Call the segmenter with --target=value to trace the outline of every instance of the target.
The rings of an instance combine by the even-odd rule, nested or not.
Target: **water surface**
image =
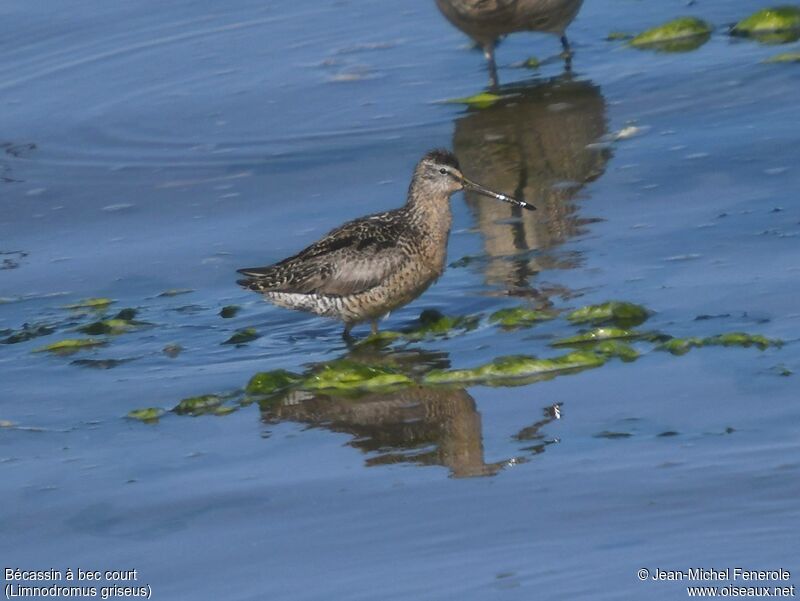
[[[313,2],[19,2],[0,7],[5,32],[0,70],[4,127],[0,136],[0,330],[17,331],[24,323],[54,325],[56,333],[0,348],[0,393],[3,555],[11,567],[138,569],[158,599],[385,599],[675,598],[685,593],[680,585],[637,581],[637,568],[743,567],[795,570],[800,456],[797,401],[800,192],[796,64],[761,64],[764,58],[795,48],[727,38],[724,27],[768,3],[709,0],[693,5],[605,0],[588,1],[570,30],[576,71],[564,75],[554,37],[513,35],[497,51],[505,100],[481,111],[441,101],[480,92],[487,80],[482,59],[426,0],[394,8],[361,0]],[[349,355],[336,323],[272,307],[235,285],[235,268],[272,262],[295,252],[348,218],[395,207],[403,201],[411,170],[423,152],[438,145],[455,149],[469,177],[540,205],[532,214],[470,195],[453,197],[454,225],[448,253],[453,266],[424,296],[390,316],[382,327],[399,330],[425,310],[484,316],[474,332],[383,349],[386,359],[414,369],[473,367],[503,354],[554,355],[547,343],[576,331],[562,319],[530,329],[501,332],[484,317],[513,305],[562,310],[611,299],[637,301],[655,312],[646,327],[682,337],[744,331],[785,340],[781,349],[702,348],[679,357],[649,349],[640,359],[517,387],[417,388],[352,397],[301,395],[219,416],[186,417],[168,413],[154,426],[124,418],[134,408],[175,406],[183,397],[240,390],[257,371],[293,369]],[[152,325],[110,339],[109,345],[66,357],[31,352],[92,319],[62,308],[86,297],[108,297]],[[709,41],[690,53],[639,52],[604,39],[611,30],[636,31],[687,12],[719,26]],[[241,327],[255,327],[261,337],[244,346],[221,344]],[[544,62],[537,72],[513,66],[533,54]],[[231,320],[218,316],[222,306],[243,307]],[[614,135],[633,124],[637,135],[617,140]]]

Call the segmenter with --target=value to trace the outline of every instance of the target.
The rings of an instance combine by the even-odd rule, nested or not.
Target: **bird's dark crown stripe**
[[[431,161],[436,163],[450,166],[460,170],[459,162],[455,155],[451,152],[445,149],[435,149],[428,152],[423,158],[423,160]]]

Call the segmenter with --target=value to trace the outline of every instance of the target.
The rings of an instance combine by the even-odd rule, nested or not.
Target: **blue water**
[[[573,76],[564,75],[555,37],[512,35],[498,48],[499,75],[509,99],[481,111],[444,101],[481,92],[487,81],[482,58],[427,0],[395,6],[364,1],[108,3],[7,0],[0,8],[4,34],[0,62],[0,267],[0,332],[27,324],[57,323],[57,333],[0,348],[0,555],[6,568],[137,569],[156,599],[672,599],[684,597],[686,583],[639,582],[637,569],[750,568],[797,570],[799,426],[800,129],[797,119],[798,65],[760,62],[799,45],[769,46],[725,36],[725,26],[769,3],[588,1],[569,31],[575,52]],[[482,314],[517,305],[566,309],[617,298],[640,303],[655,311],[646,328],[690,337],[740,330],[786,341],[780,349],[702,348],[681,357],[649,351],[633,364],[610,361],[603,368],[518,387],[471,387],[344,400],[299,397],[276,410],[251,405],[225,416],[184,417],[168,413],[152,426],[124,417],[138,407],[173,407],[184,397],[238,390],[258,371],[294,369],[347,354],[336,323],[273,307],[235,285],[235,268],[270,263],[295,252],[347,219],[401,205],[414,163],[437,145],[455,149],[467,176],[539,204],[540,212],[520,216],[490,200],[456,195],[448,261],[459,262],[419,299],[394,313],[381,327],[397,330],[431,307],[448,314]],[[387,360],[468,368],[507,354],[553,355],[549,341],[575,332],[563,321],[505,333],[483,320],[475,332],[410,345],[404,357],[387,350]],[[104,347],[66,357],[31,352],[90,319],[62,308],[89,296],[114,298],[111,312],[133,306],[151,327],[115,337]],[[604,38],[612,31],[638,31],[682,14],[701,16],[718,26],[710,41],[690,54],[639,52]],[[256,327],[261,337],[243,347],[220,344],[243,327]],[[125,361],[107,370],[74,363],[80,359]],[[515,66],[534,54],[544,64],[536,72]],[[221,306],[241,305],[236,318],[221,319]],[[162,351],[169,344],[183,348],[175,358]]]

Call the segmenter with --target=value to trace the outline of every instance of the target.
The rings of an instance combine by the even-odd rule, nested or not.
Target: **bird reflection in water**
[[[507,190],[517,198],[535,203],[539,211],[526,213],[510,206],[483,202],[474,194],[466,192],[466,201],[474,214],[483,238],[488,262],[485,272],[488,284],[502,286],[509,295],[538,296],[542,293],[531,287],[530,278],[543,270],[573,268],[579,264],[580,256],[553,253],[553,249],[584,231],[584,226],[594,220],[579,217],[576,201],[584,186],[601,176],[611,155],[607,148],[590,146],[607,134],[606,105],[600,88],[588,81],[579,81],[566,74],[557,78],[520,87],[504,87],[504,99],[490,107],[469,112],[455,122],[453,147],[465,171],[492,188]]]
[[[540,429],[560,417],[560,405],[546,407],[542,418],[513,435],[511,439],[525,443],[520,455],[489,463],[485,461],[484,454],[481,416],[471,395],[465,389],[416,386],[390,392],[373,392],[345,396],[294,390],[283,397],[261,403],[261,418],[267,424],[290,421],[352,435],[354,439],[347,444],[368,454],[367,466],[407,463],[418,465],[440,465],[448,468],[452,477],[458,478],[494,475],[506,467],[527,461],[530,455],[538,454],[558,439],[548,438]],[[381,358],[396,365],[398,361],[410,368],[417,359],[421,362],[434,360],[439,366],[448,364],[447,359],[416,351],[401,353],[383,353]],[[375,365],[375,353],[368,363]]]

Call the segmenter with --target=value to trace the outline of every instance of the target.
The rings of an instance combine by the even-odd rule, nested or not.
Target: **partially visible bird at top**
[[[490,84],[493,88],[498,85],[494,53],[498,39],[508,34],[523,31],[543,32],[558,35],[562,43],[567,71],[571,68],[571,50],[565,31],[580,10],[583,0],[436,0],[437,7],[451,23],[474,40],[482,49],[487,60],[490,76]]]
[[[343,336],[348,340],[352,326],[370,320],[373,333],[377,332],[377,320],[421,295],[444,271],[448,238],[452,220],[449,199],[452,194],[464,188],[534,211],[533,205],[490,190],[468,179],[461,173],[457,158],[448,150],[434,150],[427,153],[418,163],[414,171],[405,205],[397,209],[353,220],[335,229],[302,251],[273,265],[238,270],[245,278],[238,281],[241,286],[262,293],[265,298],[278,306],[310,312],[340,320],[345,324]]]

